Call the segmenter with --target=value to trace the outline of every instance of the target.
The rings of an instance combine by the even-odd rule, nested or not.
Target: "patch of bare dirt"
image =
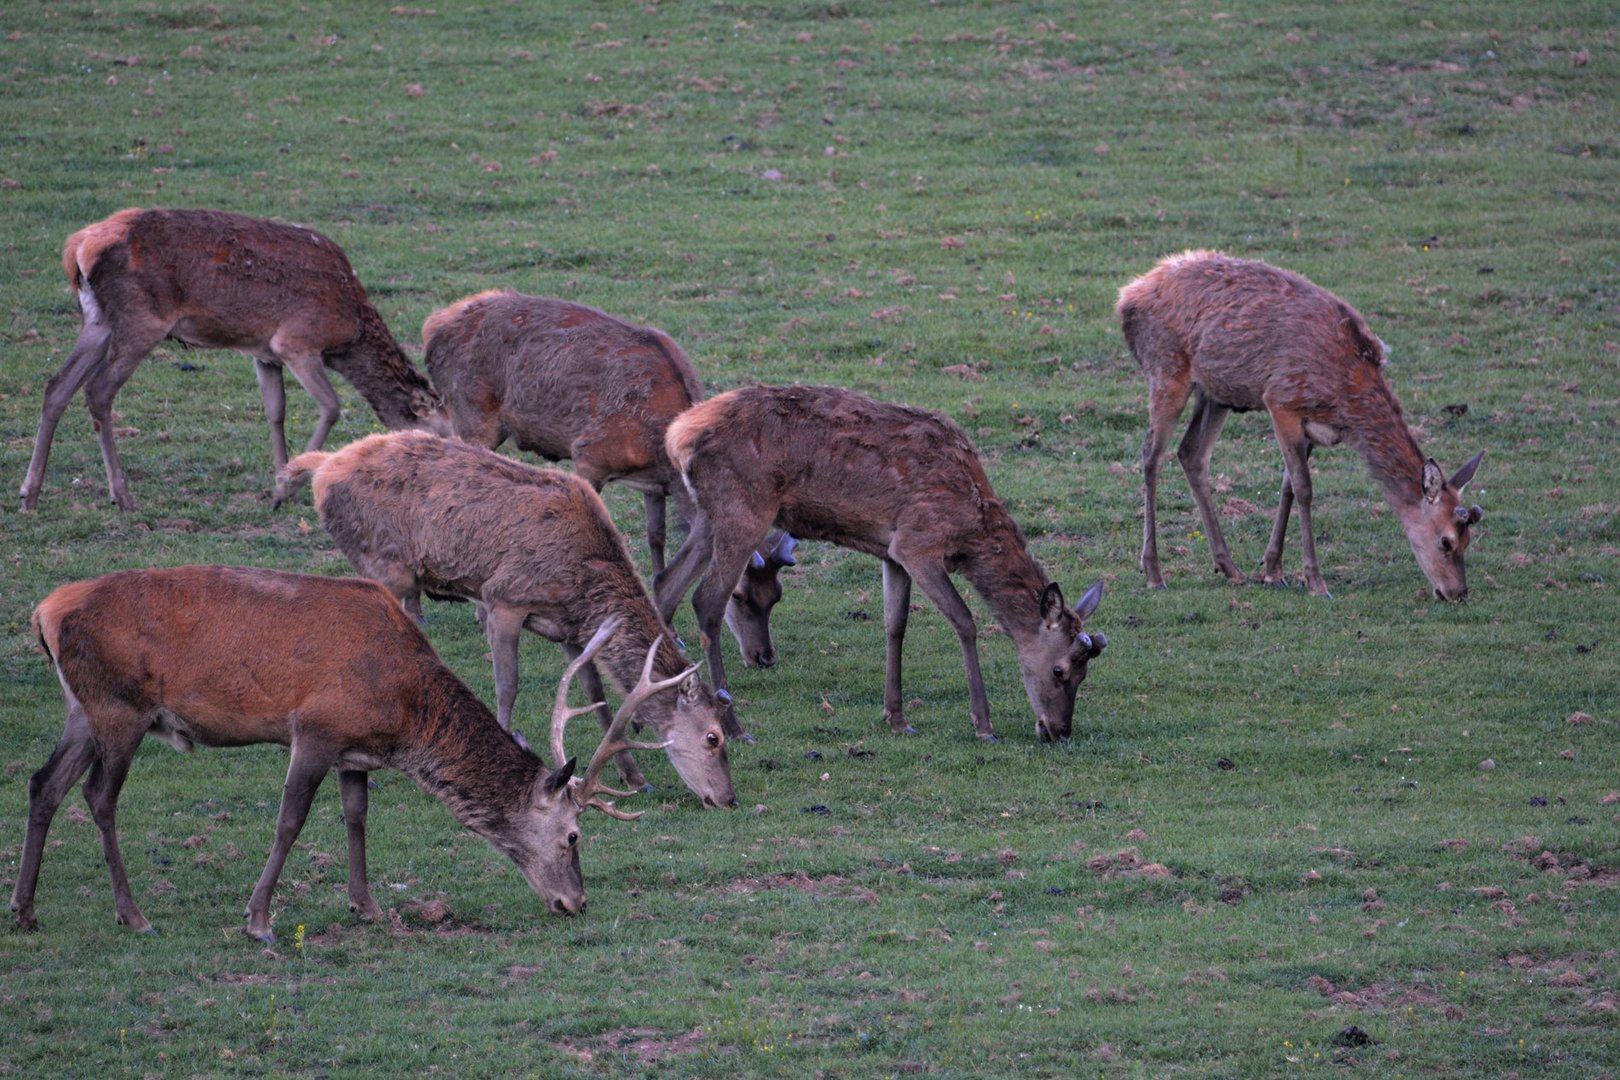
[[[622,1027],[587,1039],[562,1038],[551,1045],[577,1058],[583,1064],[593,1064],[598,1053],[612,1053],[616,1059],[626,1051],[633,1053],[644,1066],[695,1052],[707,1043],[707,1035],[701,1026],[689,1032],[672,1035],[652,1028],[638,1027]]]
[[[788,874],[776,874],[738,878],[723,886],[724,891],[740,896],[780,889],[792,889],[812,895],[859,900],[865,903],[878,903],[878,896],[874,891],[856,885],[837,875],[826,875],[820,878],[812,878],[802,870]]]
[[[1404,986],[1393,983],[1374,983],[1355,991],[1340,987],[1325,977],[1313,975],[1306,980],[1306,987],[1320,994],[1338,1007],[1359,1011],[1378,1011],[1393,1008],[1445,1007],[1445,1000],[1427,988],[1413,985]]]
[[[1174,877],[1174,872],[1162,864],[1146,861],[1137,847],[1128,847],[1109,855],[1098,855],[1086,861],[1087,868],[1092,872],[1108,878],[1133,877],[1164,879]]]

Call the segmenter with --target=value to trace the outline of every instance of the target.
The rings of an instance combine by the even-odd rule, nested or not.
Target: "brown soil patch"
[[[1090,871],[1108,878],[1133,877],[1156,879],[1166,879],[1174,877],[1174,872],[1162,864],[1145,861],[1138,848],[1129,847],[1108,855],[1098,855],[1088,860],[1086,864]]]
[[[878,903],[878,895],[871,890],[856,885],[837,875],[826,875],[820,878],[813,878],[801,870],[788,874],[775,874],[734,879],[723,887],[726,892],[738,895],[747,895],[779,889],[791,889],[813,895],[857,900],[866,903]]]
[[[598,1053],[611,1053],[617,1056],[627,1051],[634,1054],[643,1065],[651,1064],[693,1052],[706,1045],[707,1037],[702,1027],[698,1027],[689,1032],[672,1035],[652,1028],[634,1027],[622,1027],[587,1039],[564,1038],[552,1044],[586,1064],[593,1064]]]
[[[1336,1006],[1361,1011],[1379,1011],[1391,1008],[1438,1007],[1444,1005],[1444,999],[1427,988],[1416,986],[1402,986],[1391,983],[1375,983],[1354,991],[1342,988],[1326,978],[1312,975],[1306,981],[1306,986],[1327,998]]]

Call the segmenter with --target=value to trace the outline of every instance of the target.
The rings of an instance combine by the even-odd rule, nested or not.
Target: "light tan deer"
[[[901,691],[901,654],[913,578],[944,615],[959,636],[970,689],[972,723],[979,738],[994,739],[988,700],[979,665],[974,618],[948,576],[959,571],[982,595],[1015,645],[1040,740],[1069,738],[1076,691],[1108,640],[1083,628],[1102,595],[1102,584],[1093,585],[1072,610],[1026,548],[1025,540],[993,490],[971,442],[958,426],[935,412],[877,401],[852,391],[824,387],[788,386],[736,389],[695,406],[672,422],[665,440],[669,455],[701,509],[690,536],[656,584],[661,612],[668,618],[698,573],[704,575],[692,598],[716,687],[725,685],[718,631],[733,581],[773,524],[798,537],[835,543],[882,559],[887,658],[884,716],[894,731],[907,731]]]
[[[604,649],[599,663],[620,689],[632,685],[642,652],[657,644],[657,675],[668,678],[687,666],[673,634],[661,619],[618,531],[592,487],[576,475],[530,466],[469,443],[421,432],[370,435],[334,452],[309,452],[288,463],[291,481],[312,472],[314,500],[326,530],[359,573],[383,582],[411,614],[420,614],[420,595],[477,602],[492,650],[499,724],[509,729],[518,687],[518,643],[525,628],[562,645],[570,656],[576,655],[595,626],[615,615],[623,621],[623,631]],[[648,700],[636,719],[658,733],[679,776],[707,806],[735,806],[720,702],[694,673],[683,680],[678,693]],[[634,788],[647,782],[627,753],[618,762],[624,781]],[[584,669],[584,688],[598,701],[603,695],[595,664]]]
[[[348,846],[348,897],[351,908],[369,920],[382,914],[369,889],[365,851],[369,771],[396,768],[444,804],[461,823],[513,860],[550,911],[576,915],[586,907],[578,854],[580,815],[589,806],[619,817],[631,816],[602,800],[601,767],[624,743],[623,730],[638,707],[679,681],[642,678],[630,692],[580,779],[561,751],[563,725],[580,711],[566,708],[567,684],[583,663],[605,644],[615,627],[605,623],[563,677],[552,719],[553,769],[500,728],[486,707],[447,667],[390,595],[376,583],[235,567],[198,566],[122,572],[62,586],[41,602],[33,614],[32,631],[56,669],[68,709],[65,730],[53,754],[30,780],[27,828],[11,907],[23,929],[36,929],[35,895],[47,831],[60,802],[81,775],[111,877],[118,922],[143,932],[152,928],[131,894],[116,830],[117,799],[142,738],[151,735],[178,748],[280,743],[291,750],[273,846],[246,908],[248,934],[272,941],[270,906],[277,879],[325,774],[338,770]]]
[[[111,499],[126,512],[135,508],[117,452],[111,409],[114,398],[144,357],[167,337],[191,346],[237,349],[254,359],[277,471],[286,463],[284,367],[316,400],[320,415],[307,447],[317,450],[340,415],[339,400],[323,368],[331,367],[351,383],[389,429],[420,427],[449,432],[438,398],[423,375],[406,358],[367,297],[342,250],[325,236],[305,227],[210,210],[126,209],[70,235],[63,250],[63,267],[78,304],[83,326],[65,364],[46,384],[39,428],[20,496],[25,510],[37,507],[54,432],[63,413],[81,385],[100,445]],[[277,481],[276,504],[289,496]]]
[[[1312,594],[1329,595],[1315,551],[1308,459],[1313,448],[1346,442],[1359,451],[1397,517],[1436,599],[1461,600],[1467,597],[1464,555],[1483,510],[1459,504],[1485,453],[1481,450],[1448,480],[1435,460],[1424,459],[1383,374],[1384,346],[1353,308],[1326,290],[1287,270],[1210,251],[1192,251],[1169,257],[1120,290],[1117,310],[1127,342],[1148,380],[1150,418],[1142,452],[1144,480],[1144,540],[1140,564],[1151,587],[1165,587],[1155,539],[1157,474],[1174,424],[1192,395],[1195,409],[1176,455],[1186,473],[1217,568],[1235,585],[1246,580],[1230,556],[1208,489],[1208,462],[1229,411],[1267,410],[1285,461],[1280,503],[1264,558],[1262,579],[1270,584],[1283,584],[1282,553],[1290,507],[1298,503],[1304,580]]]

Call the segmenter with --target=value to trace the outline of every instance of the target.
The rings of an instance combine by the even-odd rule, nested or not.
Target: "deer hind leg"
[[[107,362],[93,372],[85,385],[85,401],[97,434],[109,489],[109,497],[125,512],[135,508],[118,455],[111,403],[139,364],[166,336],[168,327],[147,323],[123,326],[110,343]]]
[[[895,733],[913,734],[916,730],[904,718],[902,687],[902,646],[909,616],[911,577],[898,562],[887,558],[882,561],[884,616],[886,639],[886,664],[884,706],[884,719]]]
[[[969,684],[971,717],[976,735],[984,741],[995,741],[987,695],[977,653],[977,629],[970,610],[952,583],[943,565],[932,561],[917,561],[908,566],[902,559],[896,558],[952,625],[959,638]],[[894,557],[895,544],[890,544],[891,557]]]
[[[1242,584],[1247,580],[1231,558],[1208,488],[1208,466],[1211,454],[1229,413],[1227,407],[1213,402],[1200,387],[1196,392],[1193,414],[1177,453],[1178,460],[1186,476],[1203,524],[1215,565],[1232,584]]]
[[[672,625],[681,600],[712,557],[714,533],[712,523],[694,504],[689,519],[690,526],[687,536],[671,561],[654,577],[654,591],[660,616],[666,624]]]
[[[730,696],[724,668],[721,628],[727,608],[737,583],[754,551],[770,529],[770,518],[756,519],[728,522],[723,534],[715,534],[708,566],[693,595],[692,604],[698,620],[702,644],[709,666],[710,677],[717,693],[724,691],[723,728],[728,737],[748,739],[730,706]]]
[[[366,920],[376,919],[383,913],[369,890],[365,844],[369,796],[367,772],[358,770],[339,770],[341,803],[347,838],[348,870],[348,895],[350,910]]]
[[[305,821],[318,787],[333,763],[332,754],[311,748],[306,742],[294,741],[279,812],[274,840],[265,867],[252,893],[244,916],[248,919],[247,934],[265,943],[274,942],[269,910],[274,888],[287,857]]]
[[[131,709],[130,714],[104,726],[109,730],[132,731],[135,737],[113,745],[103,744],[83,787],[83,793],[99,831],[105,859],[112,882],[117,922],[139,932],[149,932],[153,929],[134,901],[118,839],[116,827],[116,803],[144,731],[144,725]]]
[[[88,719],[76,700],[70,698],[66,728],[60,741],[48,760],[29,780],[29,805],[24,844],[10,906],[23,930],[36,930],[35,895],[42,856],[49,827],[62,800],[95,760],[95,750],[90,735]]]
[[[605,731],[612,725],[613,715],[606,705],[606,694],[599,670],[594,663],[587,663],[580,671],[581,684],[590,701],[600,703],[596,713]],[[616,753],[613,759],[621,778],[629,788],[642,791],[649,791],[653,788],[639,768],[629,750],[625,749]],[[577,658],[583,651],[582,647],[563,642],[562,647],[570,662]],[[561,767],[562,762],[552,762],[551,768]]]
[[[1150,379],[1149,426],[1143,442],[1141,457],[1143,472],[1144,498],[1144,534],[1140,565],[1150,588],[1165,588],[1157,547],[1156,528],[1156,500],[1159,469],[1168,446],[1171,429],[1184,408],[1191,391],[1188,371],[1183,370],[1166,379]]]
[[[98,319],[87,318],[67,361],[46,383],[40,421],[30,462],[20,492],[23,509],[35,510],[42,485],[54,433],[64,412],[74,396],[96,370],[106,362],[111,338],[111,327]]]

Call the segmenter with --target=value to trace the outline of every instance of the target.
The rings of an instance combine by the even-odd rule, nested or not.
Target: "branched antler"
[[[668,743],[634,742],[624,739],[624,732],[635,711],[653,695],[677,686],[698,669],[694,666],[668,679],[653,681],[652,674],[660,642],[656,638],[649,648],[639,680],[622,702],[583,774],[573,779],[570,790],[580,807],[591,807],[623,820],[632,820],[642,815],[621,810],[598,796],[627,797],[636,793],[605,787],[599,780],[603,766],[620,750],[663,750]],[[564,740],[565,725],[573,718],[589,714],[604,706],[601,702],[570,709],[567,700],[572,680],[583,667],[593,659],[620,626],[620,619],[614,615],[604,622],[577,657],[567,666],[559,683],[552,716],[551,735],[552,768],[558,768],[567,758]]]
[[[620,810],[598,797],[599,793],[623,797],[634,793],[610,789],[600,783],[599,776],[606,763],[619,751],[629,749],[660,750],[668,743],[633,742],[624,739],[624,732],[632,716],[643,703],[656,694],[676,687],[698,670],[694,665],[669,678],[653,681],[652,674],[660,644],[659,638],[650,644],[638,683],[626,696],[616,712],[611,723],[573,792],[580,805],[593,807],[622,820],[632,820],[640,816],[642,812],[631,813]]]

